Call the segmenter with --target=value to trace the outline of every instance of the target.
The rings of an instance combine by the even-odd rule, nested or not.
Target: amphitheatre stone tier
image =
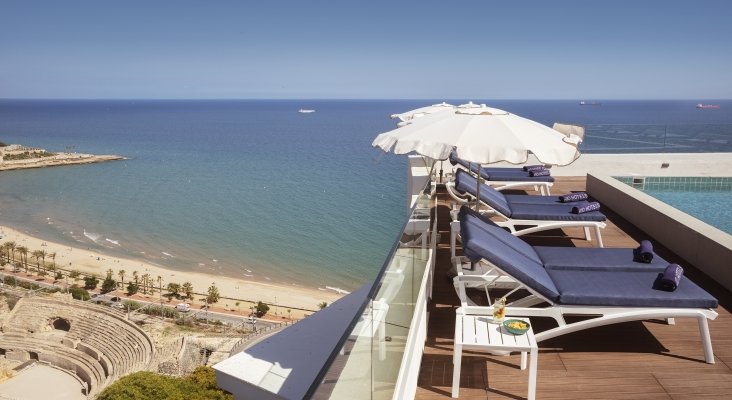
[[[124,314],[104,307],[84,302],[54,298],[32,297],[19,300],[3,326],[0,338],[0,351],[10,358],[20,361],[36,359],[73,372],[87,384],[87,394],[96,394],[108,384],[123,376],[133,372],[150,369],[152,361],[155,357],[155,347],[150,337],[141,329],[133,323],[125,319]]]

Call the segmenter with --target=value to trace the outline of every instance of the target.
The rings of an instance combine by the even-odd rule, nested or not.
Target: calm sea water
[[[428,101],[30,101],[0,100],[0,141],[43,147],[50,150],[123,155],[130,160],[90,165],[0,172],[0,222],[50,240],[143,259],[178,269],[320,287],[328,285],[352,289],[373,278],[383,262],[405,219],[405,158],[375,151],[370,145],[375,135],[395,127],[388,115],[426,105]],[[555,121],[595,124],[732,124],[732,102],[724,101],[720,110],[696,110],[693,101],[603,102],[602,106],[581,106],[571,101],[492,101],[487,103],[549,125]],[[638,139],[625,143],[587,134],[584,152],[639,150]],[[728,130],[705,141],[731,143]],[[603,130],[617,136],[628,136],[632,129]],[[692,152],[706,149],[696,133],[691,142],[700,143]],[[298,114],[298,108],[315,108],[316,114]]]

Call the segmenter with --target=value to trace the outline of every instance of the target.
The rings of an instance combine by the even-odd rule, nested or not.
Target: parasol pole
[[[477,196],[475,206],[475,211],[477,212],[479,211],[480,197],[481,176],[481,165],[479,162],[477,165],[477,191],[476,189]]]

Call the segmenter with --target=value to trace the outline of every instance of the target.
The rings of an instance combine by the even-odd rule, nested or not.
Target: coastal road
[[[254,324],[249,320],[248,316],[237,315],[213,311],[202,309],[192,310],[187,313],[179,312],[180,316],[185,314],[186,318],[192,317],[203,320],[215,321],[218,320],[230,326],[243,326],[249,328],[257,327],[258,329],[280,324],[285,321],[275,321],[257,318]],[[31,282],[43,288],[51,289],[58,288],[62,290],[64,289],[63,285],[37,281],[26,277],[18,277],[13,275],[0,272],[0,288],[15,289],[12,285],[3,285],[5,277],[13,277],[18,281]],[[148,304],[159,305],[159,302],[136,299],[130,299],[122,297],[122,301],[128,300]],[[25,293],[31,290],[18,287],[17,289]],[[165,307],[175,309],[175,305],[162,304]],[[100,300],[92,297],[89,301]],[[111,297],[116,295],[110,293],[107,296]]]

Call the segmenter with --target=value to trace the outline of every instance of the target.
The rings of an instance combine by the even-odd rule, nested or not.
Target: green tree
[[[328,303],[324,301],[322,302],[317,305],[319,308],[321,310],[327,307],[328,305]]]
[[[28,250],[29,249],[24,246],[19,246],[15,249],[17,249],[21,257],[21,263],[23,264],[25,271],[26,275],[28,272],[28,267],[27,260]]]
[[[105,279],[102,283],[101,289],[101,293],[108,293],[113,291],[116,289],[117,285],[115,280],[110,278],[105,278]]]
[[[42,270],[41,269],[41,262],[40,264],[41,256],[41,251],[37,250],[31,252],[31,257],[36,259],[37,266],[39,275],[41,275]]]
[[[220,295],[219,291],[214,282],[208,289],[207,303],[213,304],[219,301]]]
[[[186,298],[191,299],[193,294],[193,287],[191,283],[189,282],[185,282],[182,286],[182,290],[186,297]]]
[[[136,283],[132,281],[129,281],[127,287],[127,294],[131,296],[135,294],[139,291],[139,285]]]
[[[169,284],[168,282],[167,288],[166,288],[170,296],[170,297],[174,297],[178,298],[181,287],[181,285],[177,283],[170,282]]]
[[[16,244],[14,241],[9,241],[5,243],[5,245],[10,252],[11,253],[8,253],[9,256],[12,252],[12,258],[14,261],[15,257],[15,250],[17,249]],[[8,261],[10,262],[11,259],[9,257]]]
[[[118,273],[118,275],[120,279],[120,287],[124,288],[124,279],[126,272],[125,270],[119,270]]]
[[[86,276],[84,279],[84,288],[88,290],[96,288],[99,282],[98,278],[96,276],[90,275],[92,276]]]
[[[77,280],[79,278],[80,274],[81,273],[77,270],[73,270],[69,272],[69,277],[75,280]]]
[[[258,301],[258,302],[255,309],[256,309],[256,313],[258,317],[261,317],[267,314],[267,313],[270,309],[270,307],[266,304],[261,301]]]
[[[113,270],[109,269],[106,274],[106,276],[102,284],[101,292],[103,293],[107,293],[115,290],[117,285],[116,286],[116,281],[112,278],[113,274]]]

